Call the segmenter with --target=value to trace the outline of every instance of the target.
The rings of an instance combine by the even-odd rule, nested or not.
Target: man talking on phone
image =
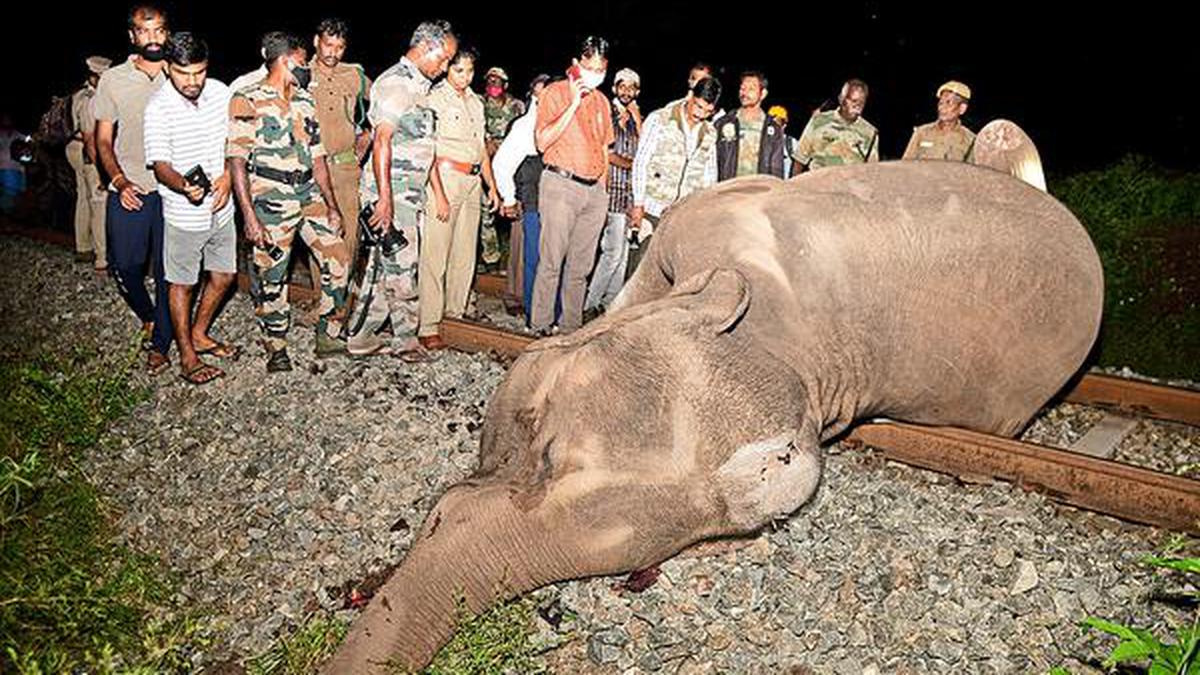
[[[593,265],[598,240],[604,225],[608,204],[606,185],[609,147],[615,140],[609,101],[598,89],[606,78],[608,43],[604,38],[590,36],[585,39],[564,80],[547,86],[540,97],[535,128],[536,146],[543,154],[545,166],[540,183],[539,207],[542,221],[539,250],[540,254],[532,300],[531,325],[539,334],[547,335],[553,332],[556,299],[561,280],[562,307],[561,332],[571,332],[581,326],[588,277]]]
[[[236,349],[213,339],[208,332],[219,304],[232,284],[236,271],[236,235],[230,177],[224,170],[224,162],[230,90],[221,82],[207,78],[208,48],[205,42],[183,31],[169,38],[164,48],[170,86],[163,86],[149,99],[144,114],[145,160],[152,166],[162,200],[164,222],[163,263],[168,284],[171,319],[180,356],[181,375],[188,383],[201,385],[223,375],[223,370],[199,360],[202,353],[225,359],[236,355]],[[194,324],[191,319],[192,294],[203,266],[210,276],[199,301]]]

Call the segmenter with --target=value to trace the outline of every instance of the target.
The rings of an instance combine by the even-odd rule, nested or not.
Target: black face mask
[[[165,56],[165,52],[162,44],[156,43],[149,43],[139,48],[139,53],[141,57],[151,62],[158,62],[163,60]]]
[[[311,69],[308,67],[294,66],[290,71],[293,76],[296,80],[298,85],[301,89],[307,89],[312,79]]]

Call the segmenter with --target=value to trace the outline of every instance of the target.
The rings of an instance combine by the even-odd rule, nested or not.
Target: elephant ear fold
[[[714,333],[724,333],[733,329],[749,309],[751,290],[748,280],[736,269],[718,268],[702,272],[677,283],[671,294],[673,296],[689,296],[691,309],[705,325],[710,326]]]

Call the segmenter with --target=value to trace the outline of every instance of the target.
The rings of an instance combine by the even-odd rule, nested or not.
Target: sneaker
[[[320,359],[333,357],[344,356],[348,354],[347,345],[345,341],[340,339],[330,337],[320,332],[316,337],[315,356]]]
[[[269,354],[266,365],[267,372],[270,373],[291,371],[293,367],[285,347]]]

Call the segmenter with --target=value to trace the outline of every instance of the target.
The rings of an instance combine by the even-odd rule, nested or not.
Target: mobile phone
[[[580,66],[576,65],[572,65],[567,71],[568,78],[572,81],[576,81],[580,80],[582,75],[581,71]]]
[[[188,183],[194,186],[201,187],[206,195],[211,191],[211,183],[206,173],[201,165],[196,165],[183,176]]]

